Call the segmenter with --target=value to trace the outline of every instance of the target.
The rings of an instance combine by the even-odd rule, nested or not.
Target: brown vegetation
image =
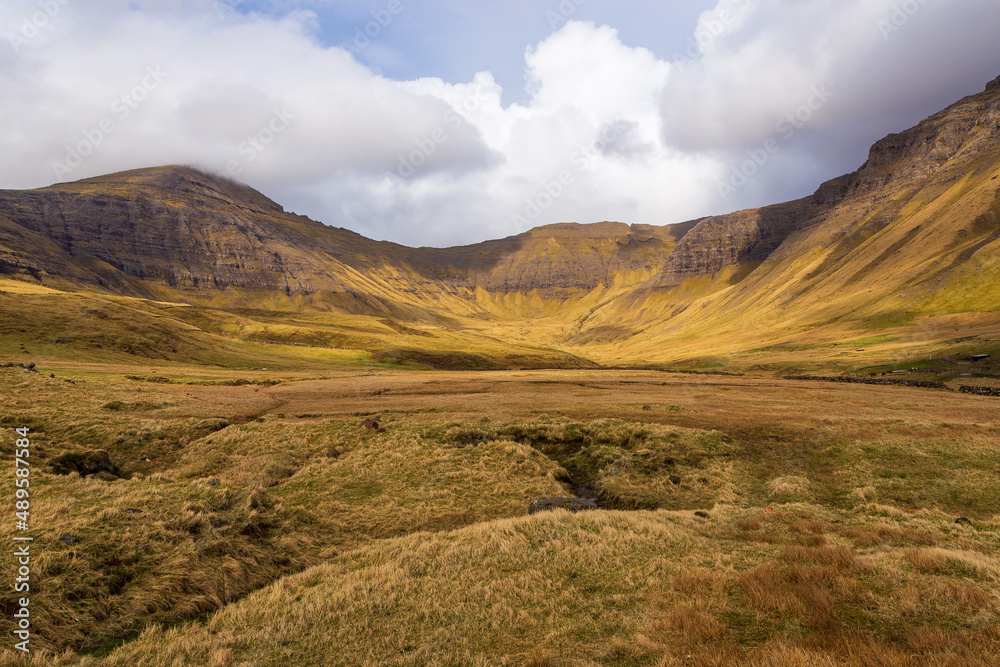
[[[989,664],[1000,652],[995,618],[1000,582],[996,490],[981,482],[995,471],[996,414],[984,398],[962,394],[930,395],[920,389],[810,385],[772,380],[617,371],[576,371],[466,374],[345,372],[339,377],[266,386],[236,383],[225,375],[162,383],[77,373],[77,384],[16,368],[0,370],[4,400],[0,423],[33,429],[39,538],[36,645],[63,652],[62,664],[465,664],[836,665]],[[589,486],[607,507],[646,509],[526,515],[532,498],[573,496],[579,486]],[[51,465],[73,452],[104,450],[122,478],[59,474]],[[808,497],[776,499],[774,480],[808,482]],[[101,410],[115,400],[139,406],[134,410]],[[359,425],[377,420],[383,433]]]

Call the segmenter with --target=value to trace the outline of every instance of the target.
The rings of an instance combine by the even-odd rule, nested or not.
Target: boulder
[[[377,433],[386,433],[385,429],[381,427],[379,420],[376,418],[371,418],[365,420],[360,424],[361,428],[371,430]]]

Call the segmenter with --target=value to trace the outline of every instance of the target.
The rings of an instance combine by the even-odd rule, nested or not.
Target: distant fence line
[[[1000,397],[1000,387],[986,387],[968,386],[964,385],[960,387],[959,391],[963,393],[967,393],[976,395],[996,397]]]
[[[862,378],[843,376],[815,376],[800,375],[796,376],[779,376],[784,380],[800,380],[858,384],[881,385],[892,385],[943,390],[990,397],[1000,397],[1000,387],[989,387],[961,385],[957,390],[942,382],[911,380],[887,378]]]
[[[956,391],[955,389],[942,382],[911,380],[887,378],[861,378],[845,376],[813,376],[801,375],[799,376],[780,376],[780,379],[789,380],[796,380],[819,381],[856,384],[881,385],[890,385]]]

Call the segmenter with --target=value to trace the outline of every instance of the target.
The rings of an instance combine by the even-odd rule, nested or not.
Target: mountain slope
[[[888,137],[873,146],[869,160],[858,171],[824,185],[810,200],[736,214],[725,224],[718,219],[699,224],[677,247],[693,246],[694,270],[687,270],[677,250],[668,265],[674,269],[622,300],[605,304],[587,317],[586,328],[619,332],[602,347],[584,337],[580,349],[597,360],[690,361],[747,367],[759,362],[799,365],[812,358],[847,369],[875,361],[890,363],[928,357],[946,351],[964,351],[962,338],[973,338],[979,352],[996,352],[1000,328],[1000,242],[1000,79],[979,95],[969,97],[903,133]],[[781,210],[792,212],[787,237],[758,262],[747,252],[742,256],[725,237],[755,240],[754,229],[780,219]],[[845,353],[845,341],[883,338],[881,349],[865,343]]]
[[[961,316],[985,331],[994,332],[1000,303],[1000,84],[995,80],[983,93],[965,99],[908,130],[877,142],[860,170],[822,185],[814,195],[801,200],[663,227],[614,223],[548,225],[514,237],[451,249],[411,248],[370,239],[289,213],[255,190],[180,166],[138,170],[25,192],[0,191],[0,273],[54,287],[190,304],[217,312],[208,328],[218,335],[343,347],[350,344],[391,356],[442,363],[440,356],[478,346],[484,358],[511,358],[512,350],[531,348],[558,357],[624,363],[682,361],[724,363],[750,363],[756,350],[802,338],[833,343],[858,331],[890,328],[902,342],[894,353],[903,354],[910,343],[946,341],[940,317]],[[365,336],[352,335],[352,317],[362,318]],[[239,313],[240,325],[217,313]]]

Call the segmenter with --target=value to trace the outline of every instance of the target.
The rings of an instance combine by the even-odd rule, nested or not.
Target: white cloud
[[[1000,4],[987,0],[952,3],[936,0],[726,0],[746,7],[738,18],[708,40],[701,58],[677,64],[662,98],[664,142],[696,155],[712,152],[728,163],[730,174],[748,159],[747,151],[757,151],[770,139],[778,141],[779,152],[729,204],[757,205],[807,193],[818,181],[855,169],[864,161],[869,145],[889,132],[899,132],[965,95],[976,92],[1000,70],[1000,54],[993,28],[1000,20]],[[816,91],[821,91],[822,104],[796,121],[793,115],[817,100]],[[705,13],[698,29],[703,35],[714,13]],[[794,136],[786,137],[789,118],[794,123]]]
[[[173,163],[193,164],[214,172],[231,171],[292,210],[372,236],[418,245],[468,242],[520,232],[526,226],[561,221],[617,220],[664,224],[792,194],[859,164],[868,145],[887,131],[904,129],[916,107],[932,112],[972,84],[995,77],[983,53],[998,53],[989,27],[1000,14],[995,2],[968,0],[960,6],[927,0],[888,36],[878,22],[893,13],[891,0],[726,0],[702,17],[695,33],[705,55],[670,63],[646,49],[624,45],[613,28],[573,20],[525,53],[528,101],[503,107],[502,90],[488,71],[465,83],[428,78],[394,82],[369,70],[340,48],[320,45],[317,14],[299,10],[281,15],[218,13],[212,0],[182,0],[176,3],[52,0],[60,8],[32,38],[0,49],[0,187],[26,188],[130,168]],[[808,104],[815,85],[826,85],[834,94],[731,201],[720,200],[717,183],[775,132],[779,118]],[[20,0],[0,5],[0,24],[17,30],[39,8],[38,0]],[[58,179],[53,164],[79,163]]]
[[[14,71],[34,73],[8,82],[14,94],[4,96],[0,112],[9,149],[0,158],[0,171],[15,186],[36,185],[55,180],[54,162],[65,162],[68,153],[90,152],[70,177],[75,178],[119,168],[177,162],[192,163],[220,172],[232,161],[239,163],[240,175],[261,184],[291,180],[317,181],[332,171],[348,170],[378,174],[394,168],[401,147],[438,124],[447,106],[439,100],[407,94],[390,81],[372,74],[338,49],[321,49],[309,35],[311,15],[299,14],[277,21],[259,17],[221,21],[209,5],[207,12],[179,19],[161,14],[126,12],[115,15],[100,39],[84,30],[22,54]],[[468,162],[485,159],[488,153],[477,134],[468,132],[453,141],[454,152]],[[162,72],[162,80],[142,91],[150,67]],[[276,137],[271,120],[277,115],[288,121]],[[63,12],[84,11],[70,4]],[[88,21],[73,14],[68,20]]]

